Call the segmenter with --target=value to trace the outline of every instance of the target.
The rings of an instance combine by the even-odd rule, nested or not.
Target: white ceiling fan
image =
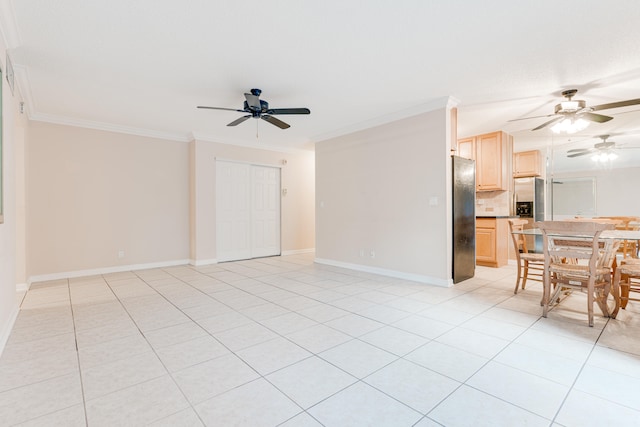
[[[627,146],[624,144],[619,144],[613,141],[609,141],[608,139],[611,135],[600,135],[596,137],[601,138],[601,142],[595,143],[591,148],[578,148],[567,150],[567,157],[572,158],[583,156],[591,154],[594,161],[601,161],[612,160],[618,157],[617,150],[626,149],[640,149],[640,146]]]

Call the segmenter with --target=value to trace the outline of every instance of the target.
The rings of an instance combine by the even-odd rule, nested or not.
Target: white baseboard
[[[29,290],[30,286],[30,284],[28,283],[23,283],[19,284],[16,284],[16,292],[26,292]]]
[[[105,274],[156,268],[171,267],[181,265],[188,265],[191,260],[186,259],[182,260],[178,260],[141,264],[127,265],[101,268],[84,270],[72,271],[32,276],[28,280],[29,285],[36,282],[64,279],[79,277]]]
[[[195,260],[191,259],[189,262],[190,265],[197,266],[204,266],[208,265],[217,264],[219,260],[215,259]]]
[[[7,322],[0,330],[0,356],[2,355],[3,351],[8,340],[16,320],[19,312],[19,305],[15,304],[12,312],[9,317]]]
[[[314,258],[316,263],[322,264],[370,273],[408,280],[426,284],[444,287],[449,287],[453,286],[453,278],[445,280],[428,276],[387,269],[348,263],[332,260],[318,258]]]
[[[304,254],[311,253],[315,252],[315,248],[309,248],[307,249],[289,250],[283,251],[281,252],[281,256],[287,256],[291,255]]]

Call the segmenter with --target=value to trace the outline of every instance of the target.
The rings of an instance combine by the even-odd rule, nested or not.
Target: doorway
[[[216,165],[216,243],[217,260],[220,262],[280,255],[280,168],[217,160]]]

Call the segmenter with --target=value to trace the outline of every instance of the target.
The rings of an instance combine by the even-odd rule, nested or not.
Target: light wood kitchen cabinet
[[[476,160],[476,137],[467,138],[458,140],[458,151],[457,155],[461,157],[469,159]]]
[[[533,150],[518,153],[514,153],[513,164],[513,177],[536,177],[541,175],[541,158],[539,150]]]
[[[476,265],[492,267],[500,267],[506,265],[508,261],[509,251],[509,240],[507,218],[476,218]]]
[[[491,191],[508,190],[511,174],[511,151],[512,141],[511,136],[501,131],[481,135],[458,140],[458,156],[476,160],[476,191]]]

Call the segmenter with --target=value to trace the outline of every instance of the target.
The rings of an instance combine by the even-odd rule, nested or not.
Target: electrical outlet
[[[123,250],[119,250],[118,253],[118,258],[121,259],[125,257],[125,251]]]
[[[371,250],[370,252],[370,256],[371,258],[375,258],[376,255],[374,250]]]

